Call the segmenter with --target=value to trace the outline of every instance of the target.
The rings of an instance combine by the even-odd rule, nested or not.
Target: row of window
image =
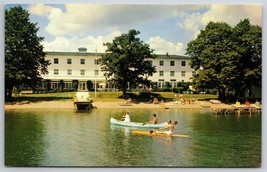
[[[54,58],[54,64],[59,64],[59,58]],[[67,59],[67,64],[72,64],[72,59],[70,58]],[[97,65],[99,64],[99,59],[94,59],[94,64]],[[164,61],[162,60],[159,61],[159,66],[164,66]],[[85,64],[85,59],[80,59],[80,64]],[[175,61],[170,61],[170,66],[175,66]],[[181,61],[181,66],[186,66],[186,61]],[[152,66],[152,62],[151,60],[149,61],[151,64]]]
[[[59,64],[59,58],[54,58],[54,64]],[[67,59],[67,64],[72,64],[72,59],[70,58]],[[99,64],[99,59],[94,59],[94,64],[97,65]],[[80,59],[80,64],[85,64],[85,59]]]
[[[173,77],[175,76],[175,71],[170,71],[170,76]],[[186,71],[181,71],[181,76],[184,77],[186,76]],[[164,76],[164,71],[159,71],[159,76],[163,76],[162,77]],[[192,71],[192,76],[193,76],[197,73],[195,71]]]
[[[59,75],[59,69],[54,69],[54,75]],[[67,69],[67,75],[72,75],[72,71],[71,69]],[[85,69],[81,69],[80,71],[80,75],[85,75]],[[94,75],[97,76],[99,75],[99,70],[94,70]],[[170,71],[170,76],[173,77],[175,76],[175,71]],[[186,76],[186,71],[181,71],[181,76],[184,77]],[[159,76],[164,76],[164,71],[159,71]],[[195,71],[192,71],[192,75],[193,77],[196,73]]]
[[[159,61],[159,66],[164,66],[164,61],[162,60]],[[175,61],[170,61],[170,66],[175,66]],[[186,66],[186,61],[181,61],[181,66]]]
[[[54,69],[54,75],[59,75],[59,69]],[[81,69],[80,71],[80,75],[85,75],[85,69]],[[72,70],[70,69],[67,70],[67,75],[72,75]],[[99,70],[94,70],[94,75],[97,76],[99,75]]]

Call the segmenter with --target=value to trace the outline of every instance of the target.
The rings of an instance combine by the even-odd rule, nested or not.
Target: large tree
[[[225,99],[227,95],[226,90],[233,92],[237,98],[240,94],[240,90],[247,88],[251,88],[252,85],[260,86],[261,84],[261,27],[251,25],[248,19],[243,20],[233,28],[225,22],[209,22],[204,30],[202,30],[196,39],[189,42],[186,50],[186,54],[192,57],[191,67],[198,71],[193,80],[197,88],[198,87],[206,87],[217,88],[219,93],[219,99]]]
[[[43,47],[40,43],[44,38],[37,35],[38,30],[37,23],[32,23],[29,17],[29,13],[20,6],[16,6],[5,10],[5,95],[6,99],[10,99],[12,95],[12,91],[15,86],[24,85],[31,87],[35,87],[41,80],[40,75],[48,72],[47,69],[49,62],[45,60],[45,54],[43,51]]]
[[[102,70],[105,71],[105,75],[109,81],[113,82],[117,87],[122,89],[123,93],[125,97],[128,84],[132,85],[145,84],[149,83],[146,76],[150,76],[156,71],[154,66],[150,62],[148,59],[154,59],[156,56],[150,48],[148,44],[143,43],[136,35],[140,34],[140,32],[135,30],[129,30],[127,34],[123,34],[120,36],[114,38],[113,42],[110,42],[103,44],[108,47],[105,53],[100,60],[102,66]]]

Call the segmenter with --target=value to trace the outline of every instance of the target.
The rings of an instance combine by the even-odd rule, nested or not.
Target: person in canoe
[[[124,122],[131,122],[129,113],[127,111],[125,114],[124,113],[122,118],[124,118]]]
[[[149,122],[153,124],[158,124],[158,119],[156,114],[153,114],[153,120]]]
[[[142,125],[149,124],[158,124],[158,119],[156,114],[153,114],[153,120],[143,123]]]
[[[152,130],[151,129],[150,134],[154,133],[157,134],[159,133],[168,135],[172,135],[174,130],[174,127],[177,123],[177,121],[174,121],[173,125],[171,121],[171,120],[166,121],[168,122],[168,125],[164,127],[158,129],[161,130],[168,129],[169,127],[169,130],[167,131],[156,131]]]

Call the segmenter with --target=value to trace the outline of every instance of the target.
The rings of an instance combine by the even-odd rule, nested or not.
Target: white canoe
[[[167,122],[163,122],[158,124],[151,124],[147,123],[135,122],[126,122],[119,120],[115,119],[111,117],[110,119],[110,123],[115,125],[126,126],[131,127],[146,128],[160,128],[165,126],[168,125]]]

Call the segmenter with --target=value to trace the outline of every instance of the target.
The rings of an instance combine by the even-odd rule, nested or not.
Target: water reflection
[[[261,119],[259,116],[243,115],[217,115],[213,115],[207,116],[206,114],[204,119],[202,115],[197,115],[192,118],[191,126],[194,131],[192,138],[192,143],[188,150],[194,155],[192,161],[195,166],[200,166],[207,167],[205,166],[220,167],[259,167],[261,162]],[[245,157],[252,153],[254,158],[250,159]],[[250,138],[252,137],[256,140]]]
[[[18,116],[16,111],[12,111],[9,115],[5,116],[5,165],[10,166],[24,167],[25,166],[37,166],[42,165],[41,161],[44,154],[44,145],[45,143],[43,139],[44,134],[44,130],[43,119],[38,116],[35,116],[34,113],[23,113]]]

